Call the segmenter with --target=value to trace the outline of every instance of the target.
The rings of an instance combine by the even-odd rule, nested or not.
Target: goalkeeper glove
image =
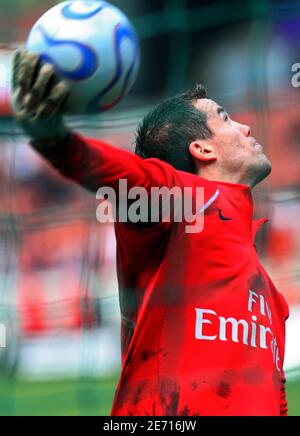
[[[39,55],[29,53],[25,48],[21,48],[16,51],[13,61],[12,88],[12,102],[16,117],[18,122],[26,134],[30,136],[34,142],[44,142],[48,144],[65,138],[69,132],[63,121],[63,115],[64,107],[70,91],[68,85],[56,75],[53,66],[50,64],[41,62]]]

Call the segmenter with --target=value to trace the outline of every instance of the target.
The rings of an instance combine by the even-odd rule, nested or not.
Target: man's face
[[[213,133],[213,137],[208,140],[214,151],[221,172],[225,174],[240,174],[245,181],[253,186],[258,183],[270,174],[271,170],[271,164],[265,154],[262,146],[251,135],[250,127],[239,123],[231,119],[225,110],[215,102],[209,99],[200,99],[195,103],[195,107],[207,114],[207,125]]]

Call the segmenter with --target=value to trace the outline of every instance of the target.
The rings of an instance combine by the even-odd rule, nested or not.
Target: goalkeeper
[[[185,223],[162,220],[158,223],[116,223],[117,259],[122,327],[122,370],[111,415],[287,415],[283,366],[285,342],[285,322],[288,316],[287,304],[262,266],[254,246],[254,235],[265,220],[253,221],[252,188],[268,176],[272,168],[262,146],[251,135],[250,128],[233,120],[222,107],[208,97],[204,88],[198,85],[192,90],[163,102],[145,117],[138,129],[135,155],[95,139],[85,138],[67,128],[63,121],[64,105],[69,93],[67,85],[57,77],[49,64],[42,65],[38,56],[21,49],[15,55],[13,77],[13,99],[16,118],[30,139],[31,145],[61,174],[93,192],[106,185],[118,191],[120,179],[127,179],[128,188],[143,187],[151,196],[151,188],[191,187],[195,203],[196,188],[204,188],[205,227],[201,233],[185,233]]]

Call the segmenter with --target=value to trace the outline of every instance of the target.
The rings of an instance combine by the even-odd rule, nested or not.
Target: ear
[[[196,140],[191,143],[189,147],[190,154],[194,157],[193,158],[199,161],[206,162],[211,162],[217,160],[217,155],[216,155],[214,150],[214,146],[209,143],[205,140]]]

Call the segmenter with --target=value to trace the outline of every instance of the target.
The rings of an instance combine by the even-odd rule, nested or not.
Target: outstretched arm
[[[49,161],[53,167],[57,169],[62,175],[76,182],[91,191],[96,192],[101,186],[108,186],[113,188],[118,191],[120,178],[126,180],[129,189],[133,187],[141,187],[147,189],[150,193],[151,187],[159,187],[163,186],[172,187],[176,185],[176,172],[170,165],[157,159],[152,159],[144,160],[128,151],[116,148],[111,145],[96,139],[83,137],[75,133],[70,133],[61,140],[48,144],[42,141],[32,141],[33,147]]]
[[[156,159],[144,160],[126,151],[115,148],[110,145],[98,140],[84,138],[68,130],[63,121],[63,115],[69,91],[68,85],[56,75],[53,67],[49,64],[42,64],[38,55],[28,53],[25,49],[21,49],[15,54],[13,69],[13,104],[17,120],[25,132],[31,139],[32,146],[44,157],[63,175],[92,191],[96,191],[102,186],[109,186],[118,189],[119,179],[126,179],[129,188],[137,186],[149,189],[154,186],[164,186],[171,187],[175,185],[176,171],[169,165]]]

